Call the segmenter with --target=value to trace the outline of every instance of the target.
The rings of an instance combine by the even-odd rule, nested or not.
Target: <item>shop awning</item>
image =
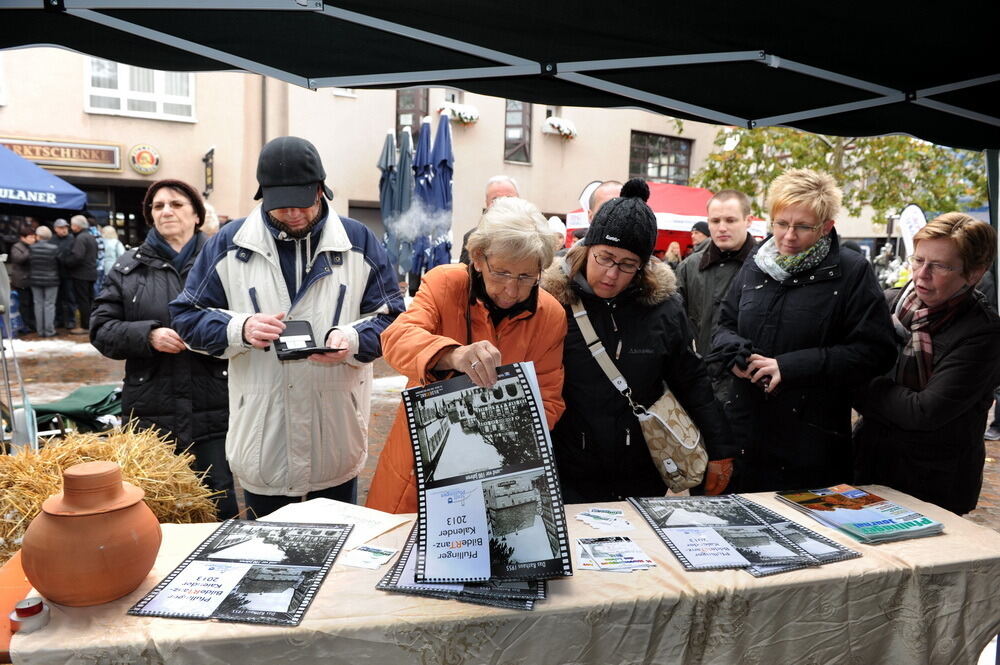
[[[86,204],[86,194],[71,184],[22,157],[0,144],[0,211],[9,206],[16,206],[15,212],[25,212],[27,208],[40,208],[62,210],[82,210]]]

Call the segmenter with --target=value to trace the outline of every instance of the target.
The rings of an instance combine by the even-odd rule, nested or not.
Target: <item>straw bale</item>
[[[161,523],[191,523],[216,521],[213,494],[203,483],[203,473],[191,470],[191,453],[176,454],[173,443],[158,435],[154,429],[139,430],[130,425],[102,433],[72,433],[61,439],[51,439],[37,452],[23,449],[12,455],[0,455],[0,565],[10,558],[20,547],[24,531],[40,510],[44,500],[62,489],[62,470],[77,463],[99,460],[115,461],[122,469],[123,479],[145,490],[145,501]]]

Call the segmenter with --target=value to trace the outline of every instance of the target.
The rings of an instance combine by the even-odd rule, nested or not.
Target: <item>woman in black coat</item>
[[[544,272],[542,286],[564,305],[569,321],[563,356],[565,375],[563,395],[567,407],[552,433],[555,458],[565,501],[569,503],[620,500],[630,496],[663,496],[667,489],[652,461],[638,421],[625,397],[616,389],[588,350],[571,305],[581,301],[600,341],[628,383],[634,401],[648,407],[663,394],[666,382],[702,433],[710,459],[704,491],[713,495],[725,491],[735,451],[726,419],[715,397],[704,363],[692,350],[692,337],[671,269],[651,256],[656,236],[656,219],[644,200],[649,194],[644,182],[635,180],[623,186],[622,196],[602,204],[584,240]]]
[[[768,196],[773,234],[742,267],[731,283],[713,339],[713,352],[736,377],[726,410],[735,436],[744,453],[737,470],[736,492],[816,488],[854,480],[851,440],[851,391],[890,367],[896,354],[886,304],[870,267],[861,255],[840,249],[833,222],[840,205],[841,192],[829,175],[805,169],[790,170],[772,182]]]
[[[996,258],[997,234],[990,225],[953,211],[930,222],[914,235],[914,251],[909,259],[913,280],[902,289],[889,292],[890,308],[900,350],[895,370],[870,382],[859,394],[857,407],[864,419],[858,433],[861,475],[864,481],[884,484],[962,515],[975,509],[981,489],[985,454],[983,433],[994,387],[1000,383],[1000,319],[974,287]]]
[[[161,180],[150,186],[142,205],[150,229],[144,244],[124,254],[107,276],[92,317],[90,335],[92,343],[102,354],[115,359],[126,359],[122,412],[141,427],[154,426],[175,440],[178,452],[189,448],[195,458],[194,469],[208,472],[206,481],[211,489],[224,492],[217,500],[218,517],[225,519],[237,515],[232,475],[225,457],[225,441],[228,425],[227,361],[190,351],[170,325],[168,303],[180,293],[187,274],[208,238],[198,231],[205,219],[205,207],[196,190],[179,180]]]

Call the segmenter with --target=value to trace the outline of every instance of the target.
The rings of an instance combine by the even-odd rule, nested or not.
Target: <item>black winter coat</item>
[[[770,395],[747,379],[736,379],[725,411],[745,457],[736,487],[741,492],[812,488],[853,481],[853,456],[851,444],[851,391],[892,367],[897,352],[888,309],[871,267],[859,253],[840,250],[835,230],[829,255],[815,268],[779,282],[764,273],[750,257],[732,281],[713,339],[713,352],[720,354],[723,369],[729,372],[737,357],[751,351],[777,360],[782,380]]]
[[[21,240],[10,247],[9,254],[10,276],[10,283],[11,287],[19,289],[25,289],[30,287],[30,246]]]
[[[567,408],[552,433],[557,468],[567,503],[620,500],[630,496],[663,496],[667,490],[652,461],[639,425],[626,400],[611,383],[589,351],[569,306],[577,299],[582,299],[596,332],[630,386],[635,401],[648,407],[663,394],[665,381],[701,430],[711,459],[721,459],[735,455],[728,424],[715,397],[703,362],[692,350],[692,335],[676,287],[674,273],[664,264],[655,261],[648,266],[656,287],[646,291],[632,286],[610,301],[598,297],[565,275],[558,260],[543,276],[542,286],[564,305],[569,321],[564,347],[565,376],[563,394]]]
[[[59,249],[54,239],[47,241],[40,240],[29,247],[30,263],[30,271],[29,282],[32,287],[51,287],[58,286],[60,280],[58,255]]]
[[[147,243],[124,254],[107,276],[91,317],[90,340],[103,355],[116,359],[127,359],[122,400],[123,414],[131,414],[143,426],[155,425],[172,433],[184,448],[193,441],[224,438],[228,429],[227,361],[191,351],[174,354],[163,353],[153,349],[147,338],[154,328],[169,326],[168,303],[180,293],[187,274],[207,240],[205,235],[197,233],[197,249],[179,275],[169,261],[162,257]]]
[[[995,385],[1000,385],[1000,317],[990,308],[982,294],[975,293],[956,317],[944,328],[933,335],[933,370],[927,385],[920,390],[895,383],[896,369],[875,379],[859,393],[856,407],[864,417],[858,435],[861,481],[884,484],[960,514],[968,513],[976,507],[982,485],[985,451],[983,435]],[[902,291],[894,291],[890,308],[894,308]]]
[[[85,229],[76,234],[68,252],[62,255],[63,264],[66,268],[66,276],[72,279],[84,281],[97,281],[97,256],[98,252],[97,239]]]
[[[71,271],[70,267],[65,263],[66,257],[70,255],[75,239],[74,233],[70,232],[65,236],[59,236],[54,230],[52,241],[58,248],[59,268],[59,273],[61,278],[68,278]]]

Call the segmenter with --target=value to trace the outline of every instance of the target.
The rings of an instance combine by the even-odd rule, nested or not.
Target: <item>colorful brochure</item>
[[[917,512],[850,485],[844,484],[826,488],[777,492],[777,498],[808,514],[825,525],[838,529],[865,544],[875,544],[940,534],[943,530],[942,524]]]

